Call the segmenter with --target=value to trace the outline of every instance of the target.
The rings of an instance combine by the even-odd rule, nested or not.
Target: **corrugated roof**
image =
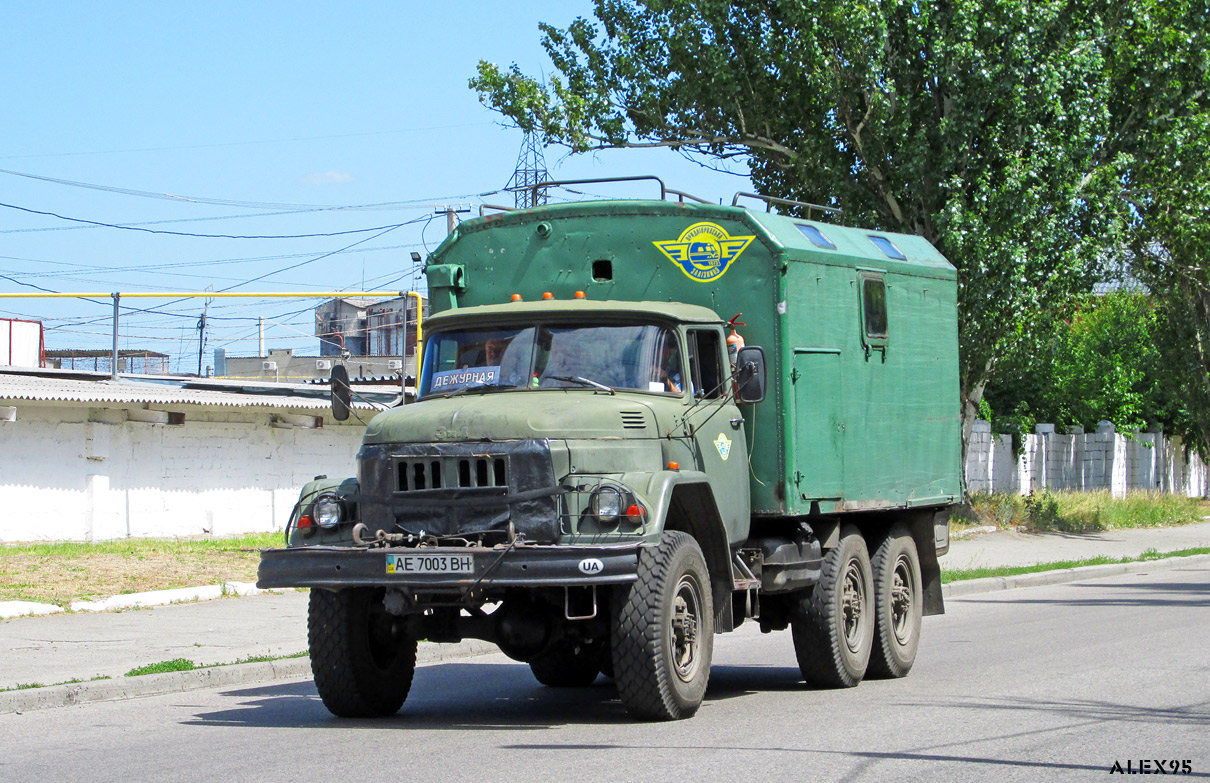
[[[141,403],[163,405],[194,405],[214,407],[267,408],[317,411],[330,408],[326,388],[300,384],[242,384],[209,380],[177,378],[152,378],[136,380],[124,375],[116,381],[95,373],[24,371],[6,368],[0,371],[0,400],[54,401],[88,403]],[[356,401],[355,407],[370,410],[374,406]]]

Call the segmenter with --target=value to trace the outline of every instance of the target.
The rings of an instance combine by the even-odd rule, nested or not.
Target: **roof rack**
[[[545,181],[526,186],[535,200],[540,188],[580,184],[589,184],[643,181],[649,180],[658,183],[660,188],[660,200],[666,200],[669,195],[676,196],[678,201],[683,203],[686,199],[703,204],[713,203],[679,190],[668,188],[660,178],[653,175],[641,175],[639,176],[596,178],[588,179],[556,180]]]
[[[807,208],[807,219],[811,220],[811,210],[817,210],[842,216],[843,210],[832,207],[793,200],[744,192],[737,192],[733,198],[732,206],[737,206],[739,197],[746,197],[766,202],[766,211],[771,212],[773,204],[780,204]]]

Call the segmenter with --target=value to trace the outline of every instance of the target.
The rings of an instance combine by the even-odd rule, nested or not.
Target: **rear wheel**
[[[590,685],[594,682],[601,670],[604,656],[608,654],[607,647],[599,643],[588,643],[564,641],[554,644],[551,649],[530,662],[530,668],[538,682],[549,687],[582,687]]]
[[[614,674],[621,701],[631,715],[648,720],[671,720],[689,717],[697,711],[704,697],[711,663],[714,627],[711,590],[706,562],[697,541],[683,532],[665,532],[658,548],[644,550],[639,557],[638,578],[614,602],[612,649]]]
[[[914,540],[905,526],[895,525],[874,553],[872,563],[875,592],[876,632],[869,667],[869,675],[884,678],[896,678],[905,676],[913,666],[919,642],[922,615],[921,596],[921,577],[918,553]]]
[[[859,531],[851,524],[842,527],[839,545],[825,553],[820,581],[803,595],[792,614],[791,624],[796,656],[803,676],[809,683],[829,687],[854,687],[864,678],[869,661],[874,633],[874,589],[871,564],[866,545]]]
[[[356,588],[336,592],[320,589],[311,589],[308,614],[308,641],[314,680],[323,703],[333,714],[343,717],[379,717],[394,714],[406,700],[415,670],[417,641],[406,630],[403,620],[388,613],[383,605],[383,590]]]

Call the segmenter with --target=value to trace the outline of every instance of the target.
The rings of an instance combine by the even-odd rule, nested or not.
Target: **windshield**
[[[674,331],[654,325],[573,325],[551,324],[499,329],[472,328],[432,332],[425,342],[420,397],[485,389],[597,388],[585,381],[617,389],[680,394],[682,386],[681,358]]]

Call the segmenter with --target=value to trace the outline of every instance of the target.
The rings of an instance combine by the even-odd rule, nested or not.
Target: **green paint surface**
[[[566,204],[489,216],[462,223],[428,259],[432,314],[426,332],[469,321],[501,323],[560,318],[601,321],[654,320],[680,327],[683,340],[689,326],[723,329],[723,322],[742,312],[742,337],[765,350],[769,379],[767,400],[756,405],[726,406],[697,430],[691,400],[624,392],[609,398],[587,390],[518,392],[427,401],[376,418],[366,442],[387,442],[398,437],[457,436],[654,439],[660,443],[660,464],[632,465],[630,471],[657,473],[669,459],[708,475],[733,541],[745,530],[749,514],[785,514],[948,505],[960,496],[960,433],[955,269],[920,237],[870,231],[723,206],[641,201],[615,201]],[[867,337],[862,304],[862,278],[882,281],[886,304],[886,336]],[[618,416],[630,410],[647,412],[655,427],[641,433],[619,429]],[[869,237],[888,239],[906,258],[890,258]],[[802,226],[816,228],[835,248],[817,248]],[[723,461],[717,444],[720,433],[732,445]]]

